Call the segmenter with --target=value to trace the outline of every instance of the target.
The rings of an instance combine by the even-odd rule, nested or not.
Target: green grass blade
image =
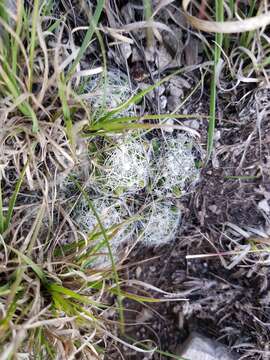
[[[207,147],[207,151],[208,159],[209,159],[212,153],[214,141],[214,136],[216,117],[216,91],[215,72],[215,68],[214,71],[214,75],[213,75],[211,80],[210,95],[210,108],[209,121],[208,128]]]
[[[152,85],[141,91],[137,94],[133,96],[123,103],[121,104],[116,108],[110,111],[104,116],[96,121],[100,123],[108,121],[110,118],[116,114],[118,114],[124,110],[125,110],[130,106],[137,103],[147,94],[155,89],[162,84],[167,81],[172,77],[182,72],[183,70],[184,69],[180,69],[165,77],[159,81]]]
[[[0,77],[2,78],[6,88],[10,95],[16,100],[21,94],[16,82],[16,80],[13,76],[12,71],[8,66],[7,62],[4,58],[0,58]],[[35,134],[38,130],[38,121],[36,115],[34,111],[28,102],[24,101],[24,102],[18,105],[18,107],[22,114],[23,114],[28,117],[32,120],[32,129]],[[3,68],[5,67],[8,71],[8,72]]]
[[[69,316],[79,315],[77,310],[75,306],[73,305],[72,301],[70,301],[60,293],[58,292],[51,291],[51,295],[56,309],[62,312],[66,312],[64,313]]]
[[[254,31],[252,31],[245,33],[241,34],[240,41],[240,46],[246,47],[247,48],[252,40],[254,36]],[[249,11],[247,17],[248,18],[252,17],[254,13],[255,12],[255,8],[257,1],[255,0],[251,0],[251,4],[249,6]]]
[[[16,249],[10,246],[8,246],[8,248],[24,261],[36,274],[43,284],[47,283],[46,282],[46,276],[45,274],[39,266],[31,259],[27,256]]]
[[[64,119],[66,127],[66,130],[67,136],[70,142],[72,147],[74,146],[75,142],[75,141],[73,137],[73,125],[71,116],[71,112],[69,107],[67,98],[66,93],[66,82],[64,79],[64,77],[62,73],[59,77],[58,82],[58,87],[59,95],[61,102]]]
[[[34,0],[32,16],[32,23],[31,32],[30,45],[29,64],[30,69],[29,78],[29,85],[28,83],[29,92],[32,92],[33,75],[33,71],[35,52],[36,45],[37,27],[37,23],[39,15],[39,0]]]
[[[221,51],[223,40],[223,34],[217,33],[215,36],[215,41],[214,62],[214,66],[213,73],[211,81],[210,98],[210,109],[208,130],[207,149],[207,153],[208,159],[210,158],[212,153],[214,141],[214,135],[216,119],[216,86],[217,66],[219,62],[221,55]],[[223,0],[216,0],[215,5],[216,3],[216,21],[223,21],[224,17],[223,10]]]
[[[8,283],[2,286],[0,286],[0,294],[1,298],[3,296],[9,295],[11,291],[10,284],[11,283]],[[21,287],[17,287],[17,292],[21,291],[23,288]]]
[[[91,297],[81,295],[75,291],[73,291],[67,288],[62,286],[55,283],[48,283],[46,286],[47,290],[52,293],[58,293],[66,296],[75,300],[77,300],[83,304],[96,306],[97,307],[102,308],[106,308],[108,307],[100,302],[97,302],[93,300],[91,300]]]
[[[92,38],[101,15],[105,2],[105,0],[98,0],[97,5],[95,12],[93,16],[90,20],[90,24],[78,53],[67,75],[67,80],[69,80],[73,74],[76,68],[76,67],[82,58]]]
[[[145,19],[150,22],[152,15],[152,5],[150,0],[143,0],[144,8]],[[149,28],[148,26],[146,31],[147,39],[147,46],[150,47],[152,46],[153,42],[153,30],[150,23],[149,24]]]
[[[17,307],[17,303],[16,299],[12,298],[12,301],[9,302],[9,305],[5,315],[5,317],[0,320],[0,339],[8,329],[9,325],[9,323],[12,319],[12,318],[16,311]],[[17,283],[15,282],[13,286],[12,284],[11,290],[12,294],[17,292]],[[13,292],[13,287],[16,290],[14,291]]]
[[[9,202],[8,209],[4,225],[4,230],[6,230],[9,228],[13,213],[15,204],[17,199],[18,194],[20,190],[28,165],[28,160],[27,162],[24,166],[24,167],[16,184],[15,189],[13,193]]]
[[[130,126],[134,129],[134,121],[138,125],[138,129],[142,124],[142,127],[152,125],[150,124],[146,124],[138,123],[147,120],[155,120],[178,119],[189,120],[191,121],[195,118],[202,118],[209,119],[209,116],[207,116],[196,114],[187,114],[189,115],[181,114],[148,114],[139,117],[137,116],[131,116],[115,118],[111,118],[101,123],[98,123],[88,128],[88,131],[93,132],[104,130],[108,131],[111,129],[115,129],[118,125],[119,127],[123,124],[122,126]],[[86,135],[87,131],[83,134]],[[162,127],[162,124],[158,125]],[[91,132],[90,135],[94,135]]]
[[[0,75],[4,82],[5,86],[15,100],[20,94],[20,92],[17,85],[16,81],[13,76],[11,69],[8,66],[7,61],[3,58],[1,58]],[[22,107],[22,112],[24,112],[23,108]]]

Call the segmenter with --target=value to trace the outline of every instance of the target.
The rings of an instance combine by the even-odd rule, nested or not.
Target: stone
[[[192,332],[189,337],[184,344],[177,349],[177,355],[180,355],[183,359],[188,360],[236,360],[236,357],[232,354],[229,351],[225,346],[214,340],[208,338],[196,332]]]

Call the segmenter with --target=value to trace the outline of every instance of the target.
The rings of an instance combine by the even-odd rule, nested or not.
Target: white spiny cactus
[[[147,246],[155,246],[165,244],[174,238],[181,220],[181,212],[179,207],[175,206],[174,197],[178,198],[187,191],[189,186],[198,179],[199,171],[196,167],[193,151],[194,143],[191,138],[183,134],[164,133],[163,137],[149,140],[138,131],[137,133],[131,132],[124,134],[113,135],[113,144],[102,153],[101,161],[96,161],[96,171],[92,171],[91,186],[95,193],[100,194],[100,198],[94,201],[94,205],[111,239],[110,243],[115,257],[119,248],[134,239],[137,232],[141,234],[141,241]],[[120,72],[109,71],[105,106],[106,110],[114,108],[127,100],[131,95],[127,77]],[[96,217],[89,207],[82,206],[76,219],[78,224],[89,233],[95,230],[100,231]],[[136,209],[144,207],[143,213],[139,209],[140,220],[127,223],[126,219],[130,218],[130,212],[125,204],[134,201]],[[93,105],[97,110],[102,102],[102,93],[94,99]],[[94,91],[98,84],[98,76],[89,87],[90,91]],[[108,263],[108,257],[104,256],[100,263]],[[119,201],[113,201],[108,199],[117,196]],[[139,191],[141,196],[136,200]],[[150,197],[152,202],[147,202]]]
[[[161,140],[157,140],[155,146],[157,149],[155,152],[155,158],[151,170],[152,184],[153,190],[157,195],[164,196],[168,194],[179,196],[186,190],[188,186],[198,178],[199,174],[199,170],[196,168],[194,156],[192,152],[193,143],[191,139],[184,135],[178,135],[177,137],[169,136]]]
[[[104,79],[99,75],[93,78],[89,84],[86,88],[87,92],[93,93],[94,96],[90,98],[90,103],[95,109],[99,109],[101,105],[105,105],[105,111],[114,109],[126,101],[132,96],[132,92],[128,81],[128,77],[121,71],[116,69],[117,70],[111,70],[107,72],[107,83],[104,83]],[[129,114],[129,110],[125,110],[125,115]],[[132,110],[132,112],[130,115],[134,115]]]
[[[145,187],[148,181],[150,164],[149,143],[142,139],[137,139],[130,135],[129,135],[121,139],[118,142],[110,153],[105,161],[102,173],[101,180],[103,181],[104,187],[108,191],[119,194],[135,192]]]
[[[129,215],[127,206],[125,205],[123,201],[115,200],[107,198],[99,198],[92,201],[92,203],[106,232],[115,261],[118,259],[117,251],[119,247],[129,241],[134,231],[134,225]],[[89,206],[87,202],[83,199],[77,207],[75,220],[84,233],[95,235],[93,234],[100,234],[95,240],[92,246],[104,241],[104,238],[96,216],[93,211]],[[100,250],[101,256],[100,254],[94,263],[95,267],[102,266],[106,266],[110,264],[110,258],[108,255],[108,249],[105,243]]]
[[[143,214],[143,218],[140,222],[140,226],[142,231],[142,242],[147,246],[156,246],[163,245],[167,243],[173,239],[176,233],[179,224],[181,220],[181,212],[179,208],[169,201],[153,201],[151,205],[146,208]]]

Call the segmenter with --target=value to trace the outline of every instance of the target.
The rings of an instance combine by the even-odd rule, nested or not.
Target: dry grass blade
[[[229,34],[234,33],[240,33],[247,32],[259,29],[265,27],[270,24],[270,11],[247,19],[235,21],[226,21],[222,22],[203,20],[191,15],[188,11],[188,8],[192,1],[193,0],[183,0],[183,4],[182,4],[185,16],[192,26],[199,30],[207,32],[216,33],[225,33]]]

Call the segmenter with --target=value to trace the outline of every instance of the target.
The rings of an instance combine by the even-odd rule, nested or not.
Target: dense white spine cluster
[[[100,75],[96,76],[85,89],[94,95],[90,99],[90,103],[95,109],[99,109],[103,104],[107,110],[111,110],[117,107],[133,95],[131,91],[127,76],[117,69],[108,71],[107,76],[107,81],[105,82]],[[129,114],[129,111],[125,110],[125,115]],[[132,113],[129,115],[134,115]]]
[[[122,201],[118,201],[108,198],[98,198],[91,201],[98,215],[101,223],[106,232],[115,261],[118,259],[117,249],[122,245],[130,240],[134,231],[134,226],[132,226],[132,221],[128,221],[128,213],[126,204]],[[79,207],[76,211],[76,221],[79,226],[90,235],[94,236],[96,234],[100,234],[94,241],[93,245],[105,240],[104,238],[97,218],[93,211],[85,200],[82,200]],[[94,263],[96,267],[100,265],[104,266],[110,264],[110,257],[107,255],[101,255],[103,256],[98,256]],[[105,242],[100,250],[100,254],[108,254],[108,250]]]
[[[181,212],[177,200],[199,176],[199,171],[195,165],[195,160],[192,150],[194,144],[192,139],[184,134],[164,133],[163,137],[151,139],[139,133],[130,132],[112,137],[113,142],[104,153],[104,157],[92,179],[94,192],[99,194],[99,198],[93,202],[96,210],[110,238],[110,242],[113,252],[116,257],[119,248],[132,240],[136,240],[134,234],[139,234],[142,243],[146,246],[158,246],[169,242],[174,238],[181,220]],[[106,101],[107,109],[116,107],[131,95],[126,77],[109,71],[108,78]],[[99,231],[97,218],[91,209],[84,204],[77,212],[77,224],[89,233]],[[103,256],[103,260],[98,263],[108,264],[108,256]],[[139,219],[128,222],[128,218],[139,215]],[[95,106],[99,105],[99,100],[95,99]]]
[[[127,192],[129,193],[138,191],[146,186],[149,178],[150,158],[148,146],[147,142],[143,142],[140,138],[139,141],[130,135],[122,139],[117,143],[114,149],[108,156],[104,164],[104,188],[115,193],[119,194]]]
[[[145,210],[143,218],[140,222],[142,229],[142,242],[147,246],[153,246],[162,245],[167,243],[173,239],[176,233],[179,224],[181,220],[181,212],[179,208],[172,202],[168,201],[153,201],[151,205]]]
[[[129,225],[128,228],[119,229],[112,240],[113,248],[117,248],[128,241],[135,231],[141,232],[141,242],[148,246],[155,246],[164,244],[173,239],[181,219],[181,212],[175,201],[186,189],[189,184],[197,179],[199,172],[195,165],[195,161],[192,151],[192,141],[187,137],[181,134],[176,137],[169,135],[165,138],[152,141],[136,137],[131,133],[118,139],[105,160],[98,179],[100,193],[103,197],[93,203],[97,211],[104,220],[104,226],[108,228],[121,223],[130,216],[127,210],[127,200],[135,202],[139,191],[143,190],[144,203],[141,205],[146,209],[140,215],[142,219]],[[79,223],[91,232],[97,224],[97,219],[90,209],[85,212],[80,210]],[[108,202],[108,194],[118,200]]]
[[[159,146],[158,155],[154,158],[155,165],[153,168],[154,181],[153,186],[156,193],[162,196],[170,194],[173,195],[180,195],[187,189],[188,185],[196,180],[199,175],[199,170],[196,168],[194,156],[192,152],[192,146],[193,144],[191,139],[184,135],[179,135],[176,137],[170,136],[158,141]]]

